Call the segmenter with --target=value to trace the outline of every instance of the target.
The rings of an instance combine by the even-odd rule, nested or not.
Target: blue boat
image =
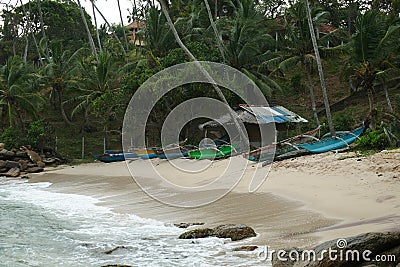
[[[359,127],[352,131],[346,132],[342,132],[336,136],[325,139],[317,142],[306,144],[299,144],[298,147],[306,150],[312,153],[322,153],[346,147],[357,139],[358,139],[360,135],[364,132],[365,128],[364,124],[363,126]]]

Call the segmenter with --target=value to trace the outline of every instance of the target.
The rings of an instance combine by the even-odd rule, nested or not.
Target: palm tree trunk
[[[318,69],[321,85],[324,102],[325,106],[326,114],[331,135],[335,137],[335,130],[333,124],[330,108],[329,100],[327,94],[326,85],[325,83],[323,70],[318,48],[315,34],[311,16],[311,12],[308,0],[304,0],[305,2],[309,27],[310,32],[314,50],[317,62]]]
[[[208,0],[204,0],[208,14],[211,26],[212,26],[215,36],[215,37],[217,44],[219,50],[223,59],[223,62],[227,61],[225,59],[223,47],[221,37],[214,22],[212,13],[209,5]]]
[[[121,48],[124,54],[125,56],[126,54],[126,52],[124,47],[114,30],[111,26],[110,24],[102,13],[94,3],[93,1],[92,3],[96,10],[101,16],[109,28],[112,32],[114,38],[121,44]]]
[[[119,12],[120,19],[121,23],[121,27],[123,28],[123,35],[127,51],[129,50],[129,46],[127,38],[125,31],[125,27],[124,27],[122,15],[120,4],[120,0],[117,0],[117,1]]]
[[[34,33],[31,30],[31,33],[34,43],[36,50],[38,54],[39,61],[42,67],[44,65],[41,53]],[[30,29],[32,23],[31,22],[29,18],[29,17],[26,12],[25,7],[23,4],[22,0],[20,0],[20,2],[22,9],[24,15],[27,20],[27,24],[29,29]],[[30,4],[30,0],[28,1],[28,5]]]
[[[62,100],[63,100],[63,96],[62,91],[59,91],[57,92],[58,96],[58,102],[60,110],[61,116],[62,114],[63,119],[68,125],[72,125],[72,122],[71,122],[66,114],[64,107],[64,104]]]
[[[90,46],[93,54],[95,55],[96,61],[98,61],[98,56],[94,42],[88,26],[86,18],[84,13],[83,8],[81,5],[80,0],[77,0],[78,5],[80,9],[80,11],[81,17],[85,27],[87,34]]]
[[[96,36],[100,52],[102,52],[102,46],[99,34],[99,32],[97,20],[95,9],[93,2],[95,0],[91,0],[92,6],[92,11],[95,24],[96,32]]]
[[[390,99],[389,94],[388,92],[386,83],[383,83],[384,90],[387,104],[388,106],[389,111],[392,113],[393,113],[393,109]]]
[[[167,5],[164,0],[159,0],[160,4],[161,4],[162,10],[167,20],[169,26],[177,42],[184,52],[194,63],[201,73],[204,75],[215,90],[220,98],[227,107],[229,107],[229,104],[220,88],[216,84],[216,83],[210,75],[197,60],[194,56],[183,43],[179,36],[167,10]],[[237,115],[231,108],[229,114],[237,129],[243,142],[248,142],[247,134],[244,133],[237,120]]]
[[[311,102],[313,114],[315,121],[318,127],[320,126],[320,122],[318,116],[316,108],[315,98],[313,85],[312,83],[311,76],[308,70],[307,73],[308,85],[309,89]]]
[[[45,32],[43,16],[41,8],[41,4],[40,0],[37,0],[38,9],[39,15],[40,25],[41,27],[42,37],[45,41],[46,38],[46,36]],[[48,59],[49,57],[49,52],[47,44],[47,40],[46,42],[45,45],[46,55]]]

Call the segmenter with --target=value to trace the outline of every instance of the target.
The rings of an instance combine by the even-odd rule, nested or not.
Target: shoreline
[[[340,157],[352,155],[347,153],[338,155],[329,153],[302,157],[273,163],[267,179],[255,193],[248,193],[249,172],[245,173],[242,179],[231,192],[216,202],[202,207],[192,209],[171,207],[156,201],[145,194],[133,181],[124,162],[107,164],[101,163],[94,163],[51,169],[43,173],[32,175],[30,182],[51,182],[50,190],[57,192],[91,196],[103,202],[98,204],[110,207],[116,212],[134,214],[141,217],[154,219],[169,223],[192,222],[205,222],[207,227],[225,223],[242,223],[252,227],[259,234],[256,238],[240,243],[260,245],[269,245],[276,248],[291,247],[310,247],[328,240],[346,237],[368,232],[381,232],[389,230],[399,230],[397,223],[400,217],[400,201],[396,194],[400,189],[400,149],[378,153],[369,157],[338,159]],[[227,160],[217,161],[212,171],[222,169]],[[158,166],[162,171],[167,165],[157,161]],[[185,178],[179,176],[171,178],[178,182]]]

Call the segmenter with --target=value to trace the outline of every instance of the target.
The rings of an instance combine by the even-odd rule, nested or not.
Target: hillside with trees
[[[326,106],[328,98],[335,130],[348,130],[368,118],[371,129],[360,145],[368,149],[382,149],[400,145],[400,18],[400,1],[349,0],[320,1],[294,0],[186,0],[134,1],[130,11],[130,20],[142,23],[147,26],[135,30],[135,36],[132,40],[132,32],[121,24],[98,25],[96,18],[104,16],[92,0],[93,10],[84,10],[79,0],[31,0],[22,5],[13,1],[2,6],[0,34],[0,139],[9,149],[29,144],[38,149],[51,148],[70,158],[80,158],[83,139],[86,145],[86,153],[102,151],[104,146],[110,149],[121,149],[121,127],[125,110],[133,94],[149,77],[168,67],[191,60],[186,47],[197,60],[224,63],[245,73],[261,90],[271,105],[283,105],[311,121],[295,131],[303,131],[322,124],[322,131],[329,132]],[[169,111],[184,101],[199,96],[219,98],[218,92],[206,84],[190,84],[175,89],[158,102],[149,119],[149,145],[159,145],[158,133]],[[243,102],[237,96],[222,90],[231,108]],[[195,142],[197,137],[189,132],[197,131],[197,125],[189,123],[183,137]],[[314,46],[318,46],[321,62],[316,55]],[[143,45],[137,45],[136,39],[140,39]]]

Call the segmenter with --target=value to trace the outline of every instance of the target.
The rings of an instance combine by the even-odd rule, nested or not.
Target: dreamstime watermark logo
[[[336,243],[336,247],[331,247],[320,251],[310,250],[297,250],[293,249],[288,251],[286,250],[271,250],[268,246],[264,246],[263,250],[258,253],[258,257],[261,261],[265,261],[274,259],[278,261],[285,262],[289,261],[293,262],[297,262],[301,261],[306,262],[311,262],[320,261],[324,259],[328,259],[329,261],[348,262],[396,262],[396,255],[375,255],[371,250],[367,250],[360,251],[355,249],[351,249],[347,248],[348,244],[346,239],[337,239]]]
[[[246,172],[246,177],[250,175],[248,191],[253,193],[263,183],[267,176],[270,166],[262,168],[250,168],[250,162],[242,157],[235,157],[223,162],[208,160],[203,161],[171,160],[166,153],[167,162],[156,166],[152,160],[126,160],[129,171],[136,182],[149,196],[166,204],[181,207],[198,207],[220,199],[236,186]],[[244,100],[242,104],[268,106],[266,99],[255,83],[244,74],[233,68],[223,64],[208,62],[192,62],[176,65],[161,71],[150,78],[139,88],[132,98],[127,108],[124,118],[122,140],[124,152],[128,153],[140,149],[147,149],[146,128],[150,120],[150,115],[156,104],[175,89],[185,85],[200,83],[209,85],[208,90],[214,90],[215,86],[230,90],[229,94],[235,94]],[[180,135],[185,125],[198,118],[207,118],[218,122],[224,129],[228,135],[234,151],[240,153],[249,152],[249,140],[245,127],[241,121],[236,119],[236,123],[232,123],[236,115],[235,111],[221,101],[214,98],[204,97],[196,97],[181,103],[168,113],[162,127],[160,135],[161,147],[169,147],[173,144],[178,144]],[[259,127],[261,145],[272,145],[276,140],[275,124],[271,123]],[[266,159],[272,161],[274,153],[270,151]],[[210,143],[210,139],[204,139],[200,143]],[[178,181],[175,177],[186,177]]]

